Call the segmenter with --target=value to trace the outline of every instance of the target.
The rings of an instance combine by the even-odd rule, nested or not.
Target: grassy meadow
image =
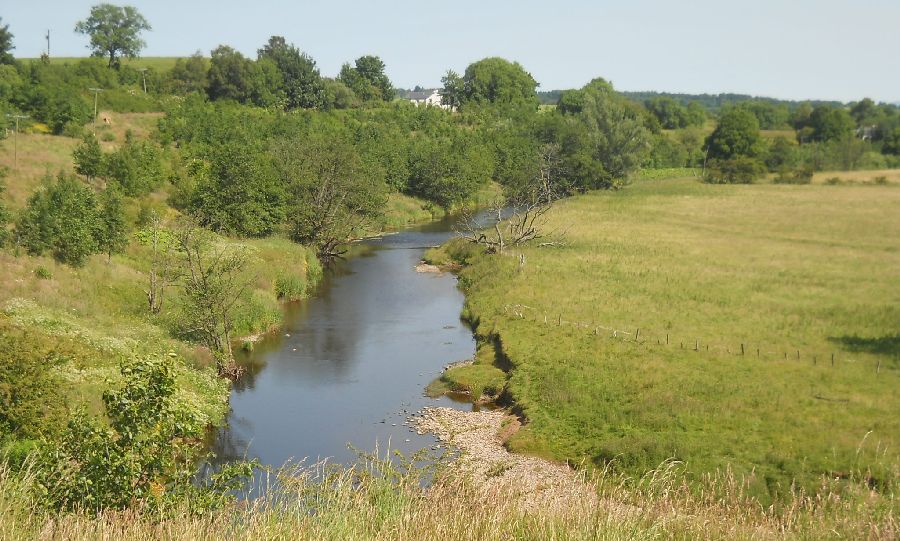
[[[622,191],[590,194],[563,201],[552,214],[548,228],[566,233],[565,247],[516,249],[506,257],[473,256],[471,248],[453,244],[429,256],[438,262],[454,251],[471,263],[460,275],[467,297],[466,315],[476,324],[479,335],[495,338],[511,368],[504,398],[527,418],[527,424],[507,442],[514,450],[596,467],[609,464],[616,470],[637,476],[670,458],[685,462],[689,478],[726,469],[747,480],[750,492],[764,501],[789,492],[793,480],[806,490],[840,490],[847,479],[862,480],[885,495],[896,491],[900,477],[900,398],[896,393],[900,377],[900,189],[896,185],[716,186],[684,178],[640,181]]]

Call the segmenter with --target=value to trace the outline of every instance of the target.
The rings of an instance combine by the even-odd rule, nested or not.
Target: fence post
[[[666,333],[666,345],[669,345],[669,335],[670,334]]]
[[[743,343],[741,343],[741,354],[742,356],[745,355],[745,348]]]
[[[835,360],[835,356],[833,352],[832,351],[831,358],[831,365],[834,366]]]
[[[640,330],[638,327],[636,330],[635,338],[635,342],[637,342],[639,340],[640,334]]]
[[[699,341],[697,338],[695,341],[695,346],[694,350],[697,351],[699,351]]]
[[[876,372],[876,374],[879,374],[880,372],[881,362],[880,358],[877,363]]]

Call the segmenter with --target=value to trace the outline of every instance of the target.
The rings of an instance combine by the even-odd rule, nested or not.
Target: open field
[[[524,248],[525,266],[515,257],[476,257],[460,276],[467,295],[467,314],[478,326],[479,334],[496,337],[512,368],[505,395],[529,421],[509,442],[512,449],[599,467],[608,463],[624,473],[639,474],[670,458],[682,460],[691,474],[729,469],[747,478],[752,493],[764,499],[787,492],[793,479],[811,491],[826,485],[839,490],[844,478],[864,479],[884,493],[896,490],[900,472],[900,397],[895,393],[900,380],[900,190],[895,186],[711,186],[689,179],[638,182],[624,191],[580,196],[558,205],[549,227],[567,231],[568,244],[561,248]]]

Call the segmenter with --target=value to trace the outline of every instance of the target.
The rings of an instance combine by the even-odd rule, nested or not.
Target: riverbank
[[[872,496],[894,518],[896,510],[889,498],[898,481],[896,393],[900,369],[891,337],[898,320],[900,190],[890,186],[709,186],[688,178],[640,182],[620,192],[586,194],[560,203],[547,227],[568,231],[565,247],[514,249],[514,257],[484,256],[458,240],[425,257],[431,265],[453,260],[465,265],[459,281],[467,297],[465,314],[483,340],[500,339],[506,365],[486,364],[505,371],[502,396],[528,422],[505,443],[514,452],[639,476],[673,457],[685,463],[685,478],[697,480],[729,470],[742,480],[749,494],[767,504],[787,498],[793,485],[817,493],[858,497],[858,487],[875,486]]]

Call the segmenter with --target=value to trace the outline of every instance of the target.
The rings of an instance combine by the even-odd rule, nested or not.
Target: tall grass
[[[716,491],[700,493],[679,480],[678,464],[668,463],[633,482],[603,470],[590,482],[600,495],[596,501],[565,501],[563,505],[527,509],[514,492],[485,490],[477,481],[444,471],[428,489],[422,488],[421,470],[397,468],[385,460],[370,460],[350,469],[319,464],[308,468],[291,468],[271,474],[277,481],[264,496],[203,514],[189,513],[187,504],[163,516],[135,511],[107,513],[96,516],[84,513],[58,515],[42,509],[33,495],[31,473],[15,474],[0,466],[0,539],[114,539],[121,541],[144,539],[255,539],[375,540],[586,539],[894,539],[900,532],[898,519],[862,486],[855,498],[810,497],[796,491],[781,509],[763,507],[748,499],[733,475],[724,472],[715,479]]]

